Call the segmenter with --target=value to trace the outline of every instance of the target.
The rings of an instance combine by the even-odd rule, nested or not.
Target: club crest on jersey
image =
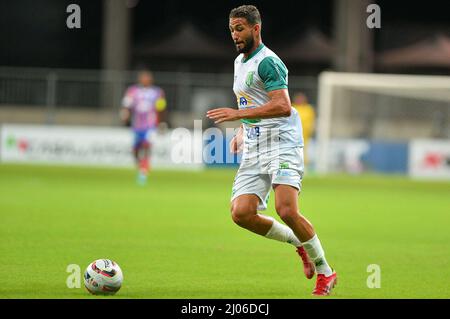
[[[239,100],[239,105],[242,106],[247,106],[248,104],[248,102],[246,98],[244,97],[240,97]]]
[[[248,87],[250,87],[253,83],[254,78],[254,74],[255,72],[253,71],[251,71],[247,73],[246,80],[245,82]]]
[[[281,163],[280,162],[279,168],[282,169],[288,169],[289,167],[289,163],[285,162]]]

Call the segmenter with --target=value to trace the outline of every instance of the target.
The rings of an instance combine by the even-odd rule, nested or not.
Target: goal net
[[[313,152],[315,170],[320,173],[337,172],[341,171],[350,172],[379,171],[401,173],[410,173],[413,165],[433,165],[433,160],[427,158],[432,153],[429,146],[434,145],[436,161],[435,166],[439,164],[450,174],[450,117],[450,77],[439,76],[372,74],[325,72],[319,76],[318,109],[317,129]],[[415,156],[416,149],[412,147],[414,143],[428,146],[428,150],[422,150],[423,155]]]

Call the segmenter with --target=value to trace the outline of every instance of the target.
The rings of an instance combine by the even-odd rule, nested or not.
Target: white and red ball
[[[87,268],[84,274],[84,283],[86,288],[91,294],[98,295],[113,295],[121,288],[123,280],[123,274],[121,269],[118,264],[111,260],[107,259],[98,259],[91,263]]]

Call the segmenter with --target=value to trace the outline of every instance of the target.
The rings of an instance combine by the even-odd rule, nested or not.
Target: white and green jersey
[[[266,104],[269,100],[268,92],[275,90],[288,88],[288,70],[282,61],[275,53],[262,44],[245,59],[242,53],[235,60],[233,90],[236,96],[239,109],[255,108]],[[269,151],[274,147],[283,148],[296,147],[303,146],[303,140],[301,122],[299,115],[295,109],[291,107],[291,115],[288,117],[281,117],[265,119],[243,119],[244,137],[244,152],[250,152],[263,153]]]

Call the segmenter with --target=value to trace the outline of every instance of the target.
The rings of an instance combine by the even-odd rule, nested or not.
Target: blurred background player
[[[312,105],[308,101],[307,96],[301,92],[297,92],[294,97],[292,106],[297,110],[301,119],[303,129],[304,147],[304,162],[307,167],[309,163],[308,148],[309,142],[314,132],[315,126],[315,121],[316,115],[315,110]]]
[[[150,161],[151,149],[150,134],[157,129],[158,125],[163,119],[163,112],[166,108],[165,92],[160,88],[154,85],[154,79],[152,73],[146,69],[138,73],[138,83],[129,87],[126,91],[122,101],[121,118],[124,123],[131,126],[134,133],[133,153],[136,160],[138,171],[137,182],[142,185],[146,183],[148,174],[150,167]]]

